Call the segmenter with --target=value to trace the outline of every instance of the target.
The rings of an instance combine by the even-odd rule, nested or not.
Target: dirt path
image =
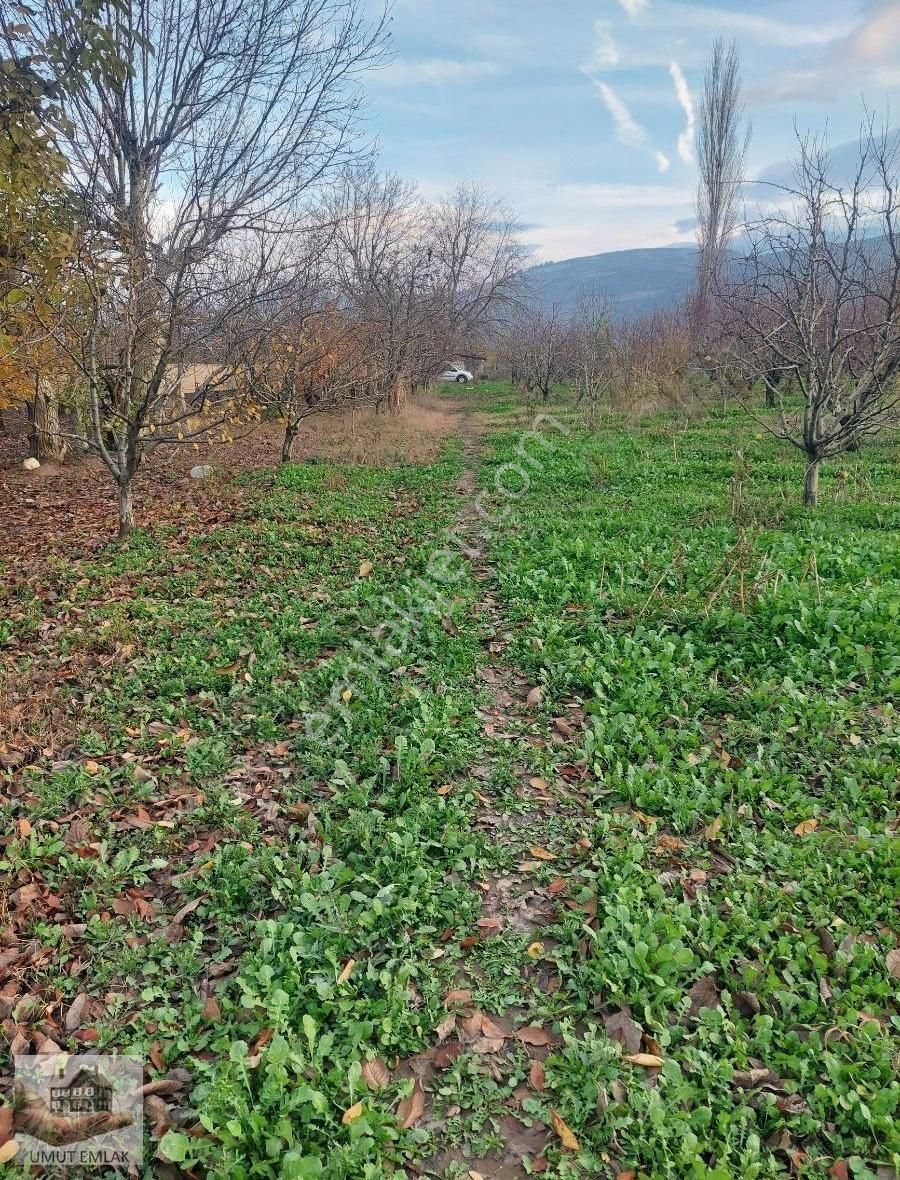
[[[522,1180],[549,1167],[543,1153],[550,1142],[559,1147],[558,1130],[523,1110],[524,1101],[537,1099],[546,1084],[543,1062],[560,1040],[535,1005],[476,1005],[471,996],[488,987],[484,959],[492,954],[491,939],[502,938],[519,943],[513,955],[523,980],[536,998],[559,990],[560,982],[553,956],[554,944],[543,932],[557,922],[567,881],[559,876],[549,888],[536,885],[533,875],[556,856],[543,847],[542,827],[548,810],[573,815],[573,798],[561,781],[557,789],[539,771],[552,741],[537,718],[541,695],[515,667],[506,654],[513,639],[499,601],[490,554],[490,525],[477,508],[480,429],[469,413],[461,421],[464,469],[457,486],[462,498],[458,535],[481,592],[473,622],[482,639],[485,657],[479,671],[486,699],[479,711],[485,738],[482,762],[469,770],[478,785],[478,806],[473,823],[496,850],[496,870],[471,883],[482,899],[479,931],[456,988],[447,996],[448,1018],[438,1030],[439,1046],[429,1057],[428,1073],[465,1053],[479,1056],[479,1070],[509,1091],[502,1107],[486,1110],[481,1134],[470,1137],[476,1141],[492,1140],[495,1146],[486,1154],[472,1154],[466,1145],[448,1147],[420,1165],[420,1175],[481,1177],[485,1180]],[[470,1097],[462,1086],[448,1114],[465,1110]],[[436,1075],[423,1079],[426,1093],[440,1080]],[[441,1120],[433,1119],[430,1126],[440,1134]]]

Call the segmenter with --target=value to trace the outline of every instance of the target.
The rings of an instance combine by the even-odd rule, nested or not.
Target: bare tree
[[[423,201],[413,186],[392,175],[381,176],[371,168],[353,170],[329,206],[336,229],[336,274],[345,305],[351,309],[365,336],[376,405],[399,406],[411,388],[428,380],[447,363],[448,356],[486,335],[492,318],[514,301],[524,254],[518,242],[516,219],[502,203],[475,185],[461,185],[442,201],[430,205]]]
[[[497,319],[518,306],[522,294],[521,273],[528,253],[518,240],[519,224],[515,215],[504,202],[477,184],[465,183],[457,186],[448,197],[432,206],[426,213],[426,234],[433,262],[433,300],[435,318],[446,320],[444,335],[449,338],[442,354],[436,357],[435,367],[446,363],[447,354],[488,338]]]
[[[667,407],[685,409],[693,397],[692,379],[695,353],[695,336],[691,324],[692,310],[686,303],[656,310],[619,322],[614,333],[612,354],[616,368],[613,401],[633,412],[649,408]]]
[[[328,272],[326,252],[331,240],[330,226],[316,226],[305,236],[296,258],[288,287],[252,307],[245,357],[239,372],[240,383],[247,389],[254,405],[277,415],[284,425],[281,462],[290,463],[301,423],[312,416],[335,411],[369,399],[372,385],[363,379],[366,369],[360,326],[351,319],[347,308],[341,308]]]
[[[699,248],[697,317],[702,326],[709,314],[709,304],[717,286],[739,216],[738,204],[745,160],[750,140],[750,128],[745,119],[741,96],[740,58],[736,43],[716,39],[707,65],[699,111],[697,144],[699,176],[696,203]]]
[[[554,388],[571,375],[574,367],[574,335],[572,327],[558,307],[544,308],[531,301],[515,309],[503,334],[501,348],[512,369],[515,382],[522,385],[528,392],[539,391],[544,402],[548,401]]]
[[[133,527],[132,480],[143,453],[155,444],[189,440],[232,415],[240,332],[246,328],[248,310],[290,271],[279,262],[279,239],[291,230],[309,194],[355,153],[354,122],[360,101],[357,76],[380,56],[383,22],[363,16],[361,0],[173,0],[101,0],[101,16],[123,70],[112,80],[90,76],[61,99],[67,131],[59,140],[69,164],[71,184],[87,225],[77,263],[85,286],[89,323],[72,352],[87,397],[87,446],[102,459],[118,487],[120,534]],[[63,44],[80,34],[71,21],[71,0],[46,0],[43,10],[46,40]],[[206,365],[196,381],[198,360]]]
[[[762,419],[767,428],[802,451],[807,458],[803,499],[807,507],[816,505],[821,462],[847,450],[883,428],[897,406],[900,355],[900,134],[876,131],[870,118],[861,135],[858,164],[846,185],[837,176],[824,143],[814,138],[801,139],[792,183],[779,188],[770,212],[746,228],[752,242],[747,257],[730,264],[730,280],[723,290],[721,328],[729,360],[750,380],[763,380],[770,400],[778,406],[777,425]],[[786,384],[799,395],[785,394]]]
[[[577,394],[576,405],[586,405],[588,415],[591,420],[602,396],[611,392],[614,379],[614,328],[612,315],[608,299],[598,292],[589,290],[580,294],[572,327],[572,375]]]

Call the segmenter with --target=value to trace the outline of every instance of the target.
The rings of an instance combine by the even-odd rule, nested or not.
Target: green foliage
[[[579,1139],[569,1152],[548,1132],[545,1175],[726,1179],[787,1176],[796,1158],[804,1176],[824,1180],[836,1159],[867,1180],[897,1161],[896,984],[885,967],[896,882],[897,482],[888,447],[856,456],[845,477],[825,474],[821,509],[794,509],[795,463],[738,417],[722,416],[684,430],[662,417],[635,432],[614,421],[597,434],[550,435],[510,516],[488,541],[506,660],[544,691],[515,733],[485,741],[481,666],[492,658],[470,567],[393,651],[383,625],[419,595],[434,547],[456,518],[457,449],[429,467],[371,470],[316,463],[257,478],[245,515],[182,546],[165,534],[135,533],[124,547],[50,570],[41,586],[9,593],[0,638],[16,646],[22,676],[43,657],[47,621],[58,621],[56,659],[92,661],[91,683],[70,689],[82,728],[72,757],[48,757],[24,773],[25,795],[9,795],[3,817],[12,831],[27,797],[29,825],[8,841],[0,869],[41,885],[85,932],[74,941],[52,912],[31,911],[18,932],[47,949],[31,970],[32,986],[51,1006],[85,988],[108,999],[99,1044],[192,1070],[191,1118],[148,1149],[213,1177],[379,1178],[452,1146],[448,1178],[466,1177],[475,1156],[498,1150],[512,1109],[525,1128],[559,1113]],[[434,1048],[447,990],[465,982],[481,1010],[554,1029],[543,1092],[526,1092],[531,1055],[518,1043],[495,1072],[468,1050],[430,1081],[428,1123],[402,1130],[397,1113],[413,1082],[398,1065]],[[542,929],[544,977],[526,949],[536,934],[511,928],[463,948],[482,911],[481,881],[516,876],[536,841],[557,856],[524,878],[537,892],[564,873],[567,902]],[[603,1016],[626,1003],[665,1063],[653,1080],[608,1035]],[[523,773],[563,786],[574,766],[579,776],[555,806],[532,811],[520,791]],[[481,479],[491,505],[498,466],[518,459],[519,436],[508,431],[492,440]],[[465,392],[499,422],[513,404],[500,386]],[[338,690],[326,745],[302,721]],[[580,704],[585,720],[565,741],[548,741],[553,718]],[[487,793],[502,822],[489,842],[473,824]],[[770,1090],[738,1086],[736,1075],[763,1066],[780,1082]],[[362,1071],[376,1057],[392,1071],[384,1089],[368,1089]],[[718,1004],[692,1009],[691,989],[712,976]],[[87,824],[91,853],[66,836],[75,813]],[[153,899],[153,917],[116,905],[136,893]]]

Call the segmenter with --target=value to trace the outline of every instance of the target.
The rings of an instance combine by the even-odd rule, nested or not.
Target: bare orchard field
[[[91,458],[60,464],[48,462],[32,473],[21,466],[29,451],[24,419],[12,419],[8,433],[0,434],[0,578],[13,576],[23,565],[42,560],[50,553],[79,555],[99,549],[117,535],[115,488],[99,459]],[[281,425],[275,422],[266,422],[231,442],[161,448],[144,462],[135,481],[139,523],[148,527],[166,526],[187,537],[225,522],[238,511],[246,491],[246,474],[277,467],[281,445]],[[303,422],[295,449],[296,462],[327,461],[382,467],[401,463],[429,463],[440,451],[443,441],[456,431],[460,402],[423,392],[398,413],[378,413],[371,407],[309,418]],[[214,470],[213,478],[200,481],[190,478],[191,467],[209,464]]]

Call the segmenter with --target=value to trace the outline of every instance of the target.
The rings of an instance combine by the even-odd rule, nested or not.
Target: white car
[[[473,374],[466,370],[451,365],[440,374],[439,380],[443,382],[450,382],[465,383],[473,381]]]

